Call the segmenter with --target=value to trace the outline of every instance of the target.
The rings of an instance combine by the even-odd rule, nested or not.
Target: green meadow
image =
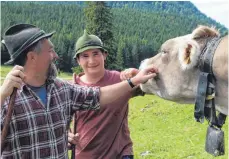
[[[205,143],[206,133],[208,125],[207,120],[202,124],[195,121],[193,116],[194,110],[194,104],[179,104],[169,101],[167,101],[153,95],[147,95],[136,97],[131,99],[129,103],[129,124],[131,136],[134,146],[134,153],[135,159],[211,159],[216,158],[204,151]],[[228,118],[226,122],[222,129],[224,131],[225,141],[225,155],[223,156],[217,157],[217,159],[228,159]],[[4,78],[11,68],[12,67],[1,66],[1,83]],[[61,72],[59,77],[69,80],[71,79],[72,75],[68,73]]]
[[[7,74],[12,68],[12,66],[7,66],[1,65],[0,72],[0,79],[1,79],[0,83],[2,84],[3,81]],[[72,78],[72,74],[70,73],[63,72],[61,71],[58,76],[61,78],[68,80],[71,80]]]
[[[194,104],[179,104],[169,101],[164,100],[156,96],[152,95],[147,95],[143,97],[136,97],[130,100],[129,123],[131,135],[134,145],[134,154],[136,159],[202,159],[209,159],[216,158],[204,151],[205,145],[205,140],[208,124],[206,120],[203,124],[196,122],[193,115],[194,113]],[[226,152],[224,156],[216,157],[219,159],[228,159],[228,119],[223,127],[223,130],[225,134],[225,150]]]

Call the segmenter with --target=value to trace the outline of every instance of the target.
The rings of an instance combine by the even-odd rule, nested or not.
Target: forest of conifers
[[[142,59],[155,55],[163,42],[171,38],[191,33],[193,29],[200,25],[216,26],[220,30],[222,35],[227,33],[227,28],[218,23],[200,12],[192,3],[187,1],[183,2],[182,1],[178,2],[172,1],[168,2],[164,1],[144,2],[116,1],[111,1],[109,2],[104,2],[110,13],[107,21],[103,21],[104,24],[109,21],[108,25],[101,29],[100,32],[104,31],[103,29],[112,33],[112,42],[108,46],[112,45],[112,49],[108,48],[109,54],[113,59],[108,60],[107,67],[110,69],[115,69],[120,70],[131,67],[138,67]],[[4,31],[11,25],[19,23],[28,23],[33,24],[41,28],[47,32],[57,31],[51,39],[55,46],[55,50],[62,59],[58,62],[58,66],[61,70],[71,72],[75,62],[73,59],[74,53],[74,46],[77,39],[83,34],[83,30],[90,25],[85,16],[87,14],[90,16],[96,16],[87,12],[86,14],[85,9],[89,3],[79,2],[62,2],[1,2],[1,38],[3,38]],[[9,59],[9,55],[5,51],[1,51],[1,62],[2,64]],[[90,8],[86,11],[90,13]],[[99,38],[103,40],[103,36]]]

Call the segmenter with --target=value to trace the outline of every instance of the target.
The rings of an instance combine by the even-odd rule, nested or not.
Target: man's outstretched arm
[[[123,96],[134,89],[134,87],[132,88],[128,81],[126,80],[119,83],[112,85],[100,88],[100,104],[103,105],[110,103]],[[145,83],[148,80],[155,77],[157,72],[157,69],[152,65],[146,68],[141,70],[137,75],[130,79],[130,80],[134,86],[137,86],[141,83]]]

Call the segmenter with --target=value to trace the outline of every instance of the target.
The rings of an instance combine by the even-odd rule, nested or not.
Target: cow
[[[158,96],[167,100],[174,101],[178,103],[194,103],[197,94],[198,86],[199,76],[201,72],[199,65],[200,65],[200,56],[202,51],[205,47],[209,39],[214,38],[220,37],[220,32],[213,27],[211,27],[200,25],[190,34],[170,39],[164,42],[161,46],[160,50],[156,56],[152,57],[144,60],[140,65],[140,69],[152,64],[158,69],[158,74],[156,79],[149,80],[145,83],[140,85],[141,90],[148,94],[154,94]],[[213,74],[216,80],[215,85],[215,98],[216,110],[217,110],[225,115],[228,115],[228,34],[222,38],[217,47],[214,54],[212,64],[212,68]]]

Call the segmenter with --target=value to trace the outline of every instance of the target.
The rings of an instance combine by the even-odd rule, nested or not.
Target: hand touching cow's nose
[[[139,73],[139,70],[135,68],[128,68],[130,69],[126,69],[120,73],[120,79],[123,81],[131,78],[135,76],[137,76],[135,75]]]
[[[158,72],[158,70],[154,65],[150,65],[148,66],[144,69],[140,70],[138,74],[132,79],[133,84],[137,85],[136,83],[140,84],[138,83],[144,83],[148,81],[148,79],[151,79],[156,77]],[[136,82],[135,84],[135,80]]]

